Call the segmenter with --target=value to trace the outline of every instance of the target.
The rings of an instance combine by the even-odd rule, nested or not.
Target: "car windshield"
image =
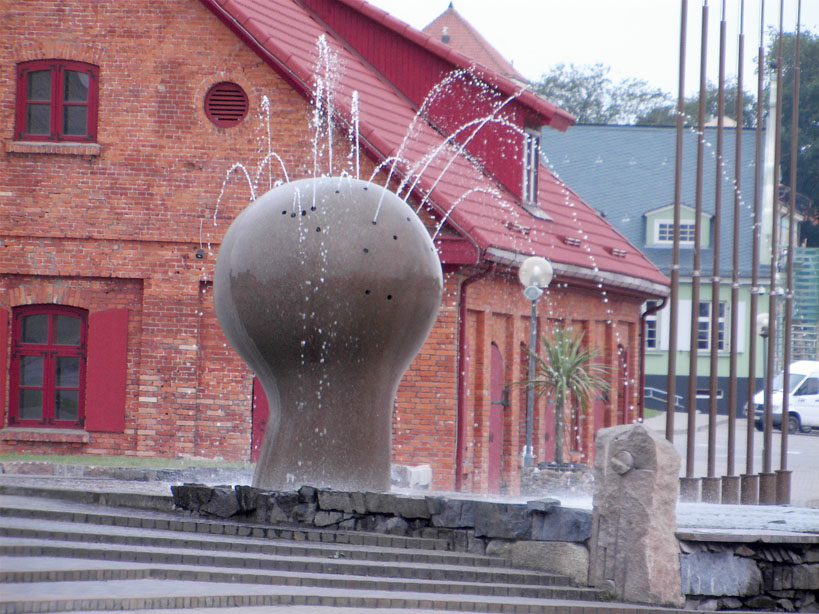
[[[789,383],[790,393],[793,393],[805,377],[805,374],[791,372],[790,374]],[[774,379],[772,383],[772,388],[774,392],[781,392],[783,388],[784,373],[779,373]]]

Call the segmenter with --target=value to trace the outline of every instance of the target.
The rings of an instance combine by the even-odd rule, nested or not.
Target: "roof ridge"
[[[420,31],[429,34],[428,30],[444,17],[450,15],[459,22],[467,34],[476,42],[480,49],[503,69],[522,82],[528,82],[528,80],[520,74],[511,62],[505,57],[462,15],[454,7],[451,1],[448,8]],[[457,51],[459,50],[453,45],[449,45]],[[491,66],[487,66],[488,69],[494,70]],[[478,61],[477,57],[471,59]],[[465,53],[463,54],[470,57]]]
[[[552,127],[562,131],[575,122],[575,117],[553,103],[537,95],[528,87],[523,88],[511,79],[488,67],[484,67],[457,50],[437,40],[428,34],[416,29],[379,8],[372,5],[365,0],[335,0],[363,14],[421,47],[458,67],[470,70],[506,95],[515,95],[518,101],[547,119],[546,123]]]

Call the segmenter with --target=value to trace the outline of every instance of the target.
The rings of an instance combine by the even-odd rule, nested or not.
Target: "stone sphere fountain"
[[[343,489],[389,490],[393,405],[399,381],[431,330],[440,306],[443,282],[440,261],[424,224],[401,198],[377,185],[346,177],[327,177],[289,182],[268,192],[247,207],[229,227],[219,251],[214,282],[214,298],[217,317],[231,345],[259,377],[268,399],[270,414],[252,485],[268,489],[284,489],[305,484]]]

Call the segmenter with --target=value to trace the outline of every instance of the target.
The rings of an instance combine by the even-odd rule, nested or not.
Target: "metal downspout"
[[[639,418],[641,422],[644,420],[645,398],[645,334],[646,318],[651,315],[663,309],[668,302],[668,297],[663,297],[661,302],[654,307],[648,309],[640,316],[640,344],[639,377],[640,383],[639,406]]]

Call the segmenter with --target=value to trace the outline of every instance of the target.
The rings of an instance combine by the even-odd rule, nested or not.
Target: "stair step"
[[[177,566],[122,564],[117,567],[102,567],[98,565],[81,566],[82,561],[76,561],[72,568],[54,569],[47,558],[30,557],[28,565],[22,566],[31,568],[0,573],[0,582],[7,585],[16,584],[54,582],[82,582],[140,580],[146,579],[273,586],[299,586],[325,589],[338,588],[345,589],[411,592],[454,595],[475,595],[501,597],[519,597],[543,599],[565,598],[595,600],[599,596],[593,589],[564,586],[553,587],[532,585],[467,581],[442,583],[435,580],[412,580],[377,577],[352,577],[348,575],[263,571],[237,571],[233,569],[216,567],[203,569],[196,566]]]
[[[4,613],[28,612],[115,610],[180,609],[222,607],[241,608],[259,606],[301,605],[368,608],[396,608],[496,612],[544,612],[544,606],[564,605],[564,601],[521,597],[470,595],[449,595],[407,591],[359,590],[347,588],[317,589],[313,587],[287,586],[239,586],[232,584],[149,579],[120,581],[115,580],[97,584],[76,582],[12,584],[4,586]]]
[[[79,527],[74,523],[61,521],[51,522],[47,528],[42,527],[42,521],[6,518],[0,529],[0,537],[10,537],[98,544],[159,547],[175,549],[225,551],[236,553],[326,558],[342,558],[348,560],[380,561],[385,560],[410,562],[415,563],[494,567],[509,567],[509,562],[499,558],[447,551],[416,550],[405,548],[380,548],[376,550],[367,547],[335,543],[307,542],[246,538],[195,533],[183,533],[181,537],[177,531],[136,529],[128,527]]]
[[[132,510],[128,513],[75,511],[54,509],[33,509],[26,507],[17,507],[5,501],[11,498],[0,496],[0,517],[20,517],[108,526],[166,530],[204,534],[291,540],[295,541],[358,545],[372,547],[409,548],[431,550],[448,550],[449,545],[446,540],[430,538],[397,536],[355,531],[326,530],[309,527],[275,526],[187,517],[179,515],[141,514]]]
[[[331,614],[339,608],[426,610],[448,610],[478,612],[543,612],[547,610],[581,614],[616,611],[601,600],[604,593],[595,589],[571,586],[565,576],[513,567],[508,561],[495,557],[449,550],[449,540],[424,537],[406,537],[350,531],[327,531],[312,527],[249,525],[218,519],[197,518],[166,510],[118,509],[85,503],[0,495],[0,613],[70,611],[176,611],[208,608],[207,614],[252,613],[274,605],[281,614],[319,610]]]
[[[168,565],[185,565],[309,573],[329,573],[333,574],[445,581],[473,581],[552,586],[563,579],[559,576],[539,572],[486,567],[468,567],[453,565],[383,561],[347,561],[343,559],[319,559],[312,557],[261,555],[250,557],[242,553],[187,551],[169,548],[121,546],[109,547],[102,545],[93,546],[68,542],[5,537],[0,540],[0,555],[26,557],[57,557]]]

